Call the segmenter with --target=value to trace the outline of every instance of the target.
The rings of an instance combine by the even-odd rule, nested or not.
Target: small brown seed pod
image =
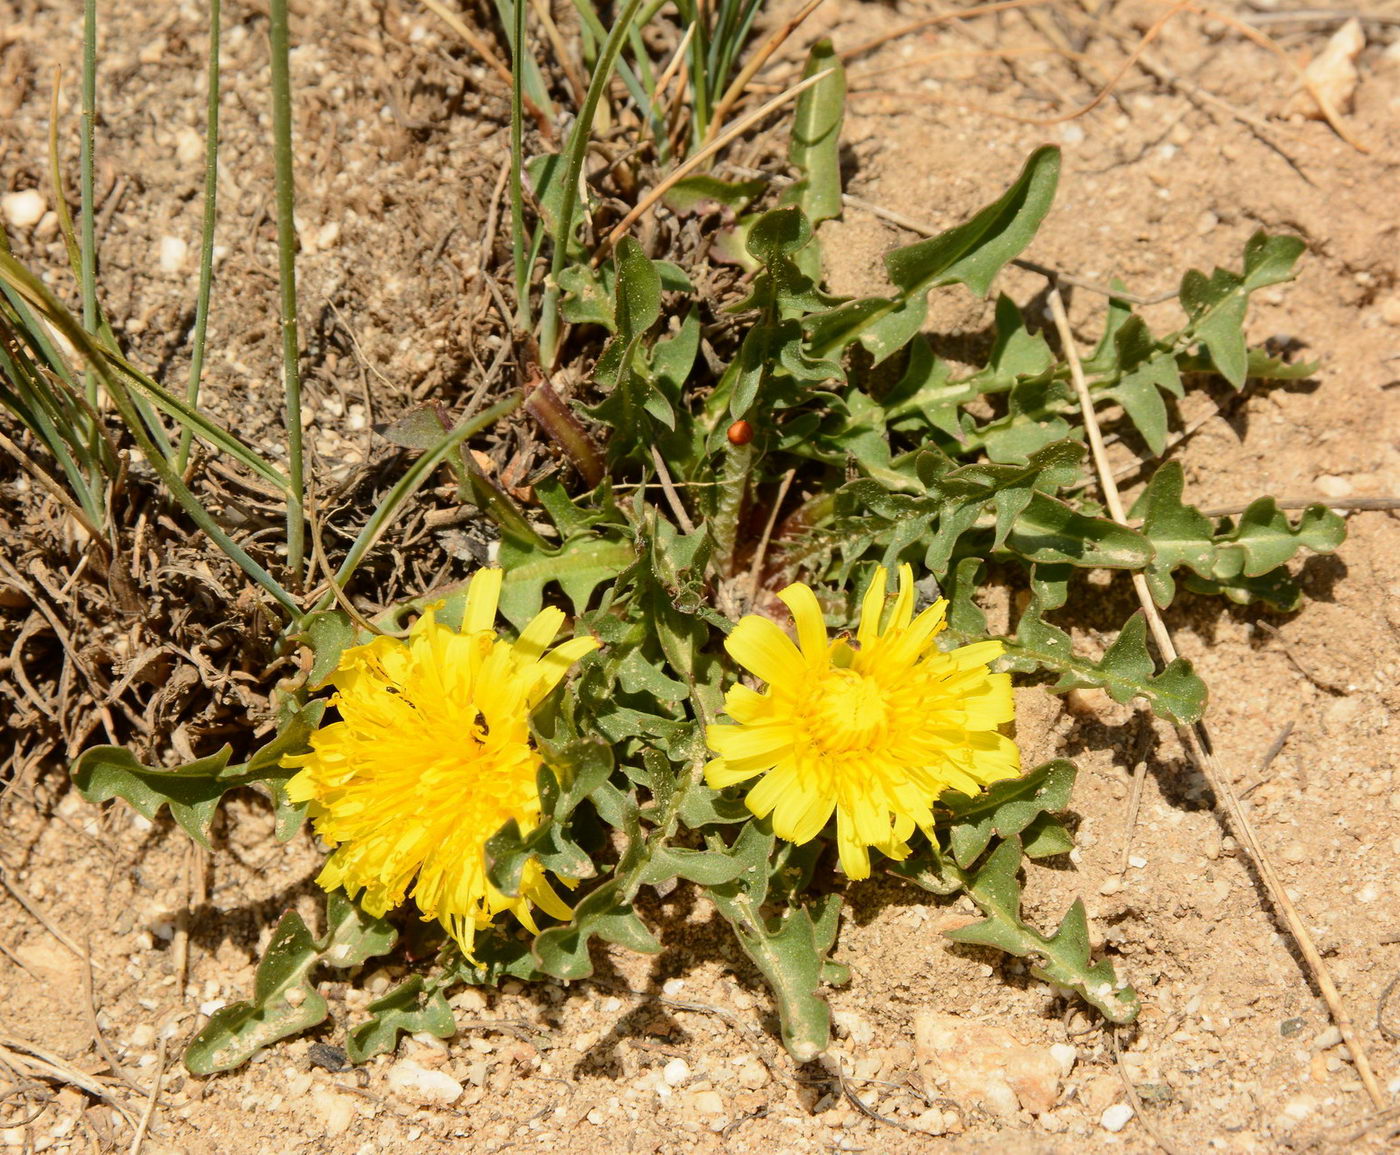
[[[747,445],[753,440],[754,432],[752,425],[747,421],[742,419],[732,423],[727,432],[727,438],[732,445],[739,446]]]

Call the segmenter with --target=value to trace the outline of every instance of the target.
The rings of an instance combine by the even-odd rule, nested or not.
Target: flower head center
[[[844,751],[867,747],[885,734],[889,717],[886,692],[876,679],[851,669],[837,668],[829,671],[814,688],[810,718],[813,739],[828,751]]]

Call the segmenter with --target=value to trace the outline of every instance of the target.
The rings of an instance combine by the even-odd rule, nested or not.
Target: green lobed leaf
[[[956,863],[965,870],[984,852],[994,836],[1005,838],[1022,833],[1044,814],[1062,812],[1068,806],[1076,775],[1075,765],[1065,760],[1056,760],[1044,764],[1020,777],[993,783],[981,794],[969,796],[956,792],[945,792],[939,803],[952,813],[948,826],[951,853]]]
[[[356,628],[342,611],[316,611],[303,619],[299,639],[312,650],[313,658],[306,682],[307,686],[313,689],[324,685],[336,668],[344,651],[356,643]]]
[[[1054,688],[1057,693],[1080,686],[1098,686],[1104,688],[1117,702],[1126,703],[1138,696],[1144,696],[1157,716],[1182,724],[1193,724],[1204,715],[1207,689],[1186,659],[1174,659],[1159,674],[1146,646],[1147,626],[1144,611],[1137,611],[1126,623],[1099,663],[1089,665],[1089,669],[1073,668],[1066,671]]]
[[[588,945],[594,938],[619,945],[639,953],[652,954],[660,952],[661,944],[641,921],[630,904],[622,902],[617,881],[612,880],[595,889],[576,905],[574,918],[570,923],[545,930],[536,939],[532,949],[541,971],[555,977],[568,980],[586,978],[594,972]]]
[[[730,853],[744,868],[732,881],[705,887],[717,909],[730,923],[743,950],[759,969],[773,992],[785,1046],[798,1062],[811,1061],[830,1044],[830,1008],[818,992],[824,984],[845,982],[849,975],[847,969],[827,957],[835,942],[840,916],[841,897],[832,893],[814,901],[808,906],[792,905],[776,914],[766,913],[770,887],[781,892],[785,887],[774,875],[785,870],[785,856],[773,856],[775,840],[770,829],[756,821],[743,828]]]
[[[614,254],[616,284],[613,325],[614,333],[594,366],[594,378],[610,391],[603,401],[588,412],[609,426],[608,452],[616,457],[646,441],[652,431],[643,414],[649,414],[669,428],[674,427],[674,415],[664,393],[657,393],[642,354],[644,337],[660,318],[662,283],[659,271],[634,238],[623,237]]]
[[[546,760],[536,773],[542,813],[538,825],[523,833],[514,818],[485,842],[489,881],[504,894],[517,895],[524,866],[532,858],[554,876],[579,880],[595,876],[596,870],[589,855],[571,838],[570,821],[577,806],[603,788],[615,765],[612,748],[595,739],[574,741],[559,747],[544,746]]]
[[[1189,338],[1203,343],[1215,367],[1226,380],[1237,389],[1242,387],[1248,374],[1249,360],[1243,327],[1249,294],[1254,290],[1292,279],[1294,264],[1307,246],[1300,239],[1286,236],[1269,236],[1261,231],[1255,233],[1246,245],[1244,273],[1239,274],[1217,267],[1209,277],[1198,270],[1188,270],[1181,283],[1179,298],[1189,318],[1186,332]]]
[[[1064,605],[1068,595],[1067,570],[1041,566],[1032,572],[1031,598],[1013,637],[1004,639],[1008,666],[1019,673],[1045,669],[1062,674],[1052,688],[1055,693],[1081,686],[1104,687],[1117,701],[1127,702],[1141,695],[1156,715],[1179,724],[1192,724],[1204,715],[1207,689],[1186,659],[1177,659],[1158,674],[1146,647],[1146,623],[1140,611],[1132,617],[1099,663],[1075,653],[1068,633],[1044,620],[1044,614]]]
[[[1060,150],[1047,146],[1033,152],[1017,179],[1003,196],[968,221],[935,237],[891,252],[885,259],[888,276],[899,291],[894,297],[849,301],[811,319],[807,328],[813,349],[818,356],[829,356],[860,340],[877,364],[905,346],[921,329],[927,314],[927,293],[934,287],[962,282],[980,296],[985,296],[997,272],[1027,247],[1051,206],[1059,176]]]
[[[1193,506],[1184,505],[1181,500],[1184,484],[1184,473],[1180,462],[1168,461],[1159,466],[1130,511],[1130,517],[1142,520],[1142,532],[1153,544],[1154,556],[1144,575],[1154,601],[1162,609],[1171,604],[1176,589],[1172,571],[1184,565],[1203,576],[1211,575],[1216,551],[1212,539],[1212,524]]]
[[[206,1075],[239,1067],[263,1047],[318,1024],[326,1018],[329,1006],[307,977],[320,958],[320,945],[313,939],[299,915],[289,910],[279,921],[256,972],[254,999],[235,1003],[216,1011],[187,1048],[184,1061],[193,1074]]]
[[[346,970],[361,965],[370,958],[388,954],[398,942],[398,932],[385,918],[373,916],[364,911],[341,890],[328,893],[326,911],[327,932],[317,944],[323,964]]]
[[[318,699],[298,708],[273,739],[256,751],[246,763],[228,765],[233,749],[227,745],[213,754],[171,769],[143,765],[124,747],[98,746],[86,750],[72,763],[71,774],[81,794],[88,802],[97,803],[121,797],[148,819],[152,819],[167,804],[176,823],[201,846],[210,847],[209,833],[221,799],[230,789],[261,784],[272,790],[275,799],[281,797],[282,784],[298,771],[281,765],[283,757],[304,752],[324,712],[326,703]]]
[[[452,1010],[441,987],[427,985],[422,975],[414,975],[379,999],[370,1003],[368,1007],[370,1018],[347,1031],[346,1054],[352,1063],[362,1063],[377,1055],[390,1052],[396,1048],[400,1034],[426,1033],[440,1039],[450,1038],[457,1030]]]
[[[947,938],[960,943],[990,946],[1014,956],[1038,960],[1032,972],[1047,981],[1075,991],[1113,1023],[1132,1023],[1140,1009],[1137,993],[1119,979],[1110,961],[1091,962],[1087,921],[1082,901],[1076,900],[1053,935],[1045,937],[1023,921],[1021,914],[1021,891],[1017,876],[1023,851],[1020,839],[1014,836],[1001,841],[968,881],[967,893],[987,917],[983,921],[944,932]]]
[[[672,185],[662,198],[663,203],[677,215],[684,216],[708,211],[715,206],[728,210],[731,215],[742,211],[768,188],[768,181],[759,178],[740,181],[728,181],[703,173],[686,177]]]
[[[1084,516],[1064,501],[1040,492],[1033,492],[1025,510],[1015,521],[1006,536],[1007,546],[1029,561],[1050,564],[1065,563],[1088,568],[1143,569],[1153,558],[1152,544],[1140,533],[1106,518]]]
[[[570,601],[577,615],[585,610],[596,587],[613,579],[635,560],[634,548],[630,543],[584,534],[569,539],[556,549],[545,551],[507,537],[502,539],[499,557],[505,573],[500,599],[500,612],[516,629],[523,629],[542,608],[545,584],[556,581]]]
[[[1323,504],[1313,504],[1303,511],[1295,526],[1271,497],[1260,497],[1246,509],[1234,530],[1216,538],[1219,559],[1211,576],[1227,578],[1240,574],[1248,578],[1257,578],[1290,561],[1303,545],[1317,553],[1331,553],[1345,540],[1345,521]]]
[[[1263,599],[1285,610],[1295,608],[1302,593],[1284,567],[1304,547],[1321,554],[1334,551],[1346,537],[1344,519],[1320,504],[1308,507],[1294,524],[1270,497],[1260,498],[1249,506],[1236,526],[1216,532],[1197,508],[1182,501],[1184,474],[1178,462],[1166,462],[1155,473],[1131,510],[1132,517],[1143,519],[1142,532],[1152,541],[1156,554],[1145,575],[1155,603],[1162,608],[1170,604],[1176,591],[1173,570],[1184,567],[1189,570],[1188,584],[1194,591],[1222,594],[1240,603]]]
[[[1118,401],[1153,453],[1159,456],[1166,448],[1169,420],[1167,407],[1162,395],[1163,391],[1179,398],[1184,392],[1176,357],[1171,351],[1162,351],[1152,355],[1124,374],[1114,386],[1106,391],[1106,395]]]

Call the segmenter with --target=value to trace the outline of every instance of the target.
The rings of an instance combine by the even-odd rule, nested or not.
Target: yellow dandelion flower
[[[412,898],[425,920],[438,919],[470,958],[476,931],[507,910],[533,932],[532,905],[562,919],[573,913],[548,884],[541,866],[532,859],[524,869],[517,898],[500,893],[488,880],[484,843],[513,818],[525,833],[537,826],[542,812],[535,776],[542,760],[530,740],[528,716],[563,678],[572,664],[599,645],[592,637],[575,638],[547,651],[565,617],[553,607],[537,614],[513,644],[497,636],[494,625],[503,571],[485,568],[471,579],[460,631],[446,626],[430,610],[417,620],[406,639],[383,636],[345,651],[331,680],[340,720],[313,734],[310,752],[285,761],[300,770],[286,785],[293,801],[306,801],[317,833],[335,849],[316,881],[327,890],[363,891],[362,907],[376,917]]]
[[[933,642],[944,625],[946,601],[940,600],[915,617],[912,569],[901,566],[899,591],[882,630],[887,571],[879,567],[864,600],[854,642],[846,635],[830,641],[816,596],[808,586],[797,582],[778,594],[793,616],[797,637],[796,645],[776,623],[753,614],[742,618],[725,642],[734,659],[768,685],[762,693],[738,684],[727,693],[724,711],[737,723],[708,726],[707,743],[718,756],[706,766],[707,783],[716,790],[763,775],[746,796],[747,807],[758,817],[770,816],[777,836],[801,845],[818,836],[835,811],[840,862],[849,878],[869,877],[871,846],[896,861],[909,855],[907,841],[916,827],[931,835],[933,803],[949,788],[972,794],[993,781],[1017,776],[1020,769],[1016,745],[996,729],[1015,716],[1009,675],[990,673],[986,665],[1004,651],[1000,643],[986,640],[942,653]]]

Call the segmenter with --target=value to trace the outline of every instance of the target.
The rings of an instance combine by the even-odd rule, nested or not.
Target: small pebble
[[[1077,1048],[1072,1045],[1063,1043],[1051,1044],[1049,1049],[1052,1059],[1058,1064],[1062,1077],[1068,1078],[1072,1072],[1077,1059]]]
[[[1341,1043],[1343,1038],[1341,1031],[1335,1026],[1330,1026],[1318,1034],[1312,1041],[1311,1046],[1314,1051],[1326,1050]]]
[[[1130,867],[1137,869],[1142,869],[1147,866],[1148,861],[1145,857],[1138,855],[1130,855],[1127,860]]]
[[[669,1061],[662,1070],[662,1078],[667,1085],[674,1088],[680,1086],[690,1078],[690,1068],[685,1060],[677,1058]]]
[[[685,980],[678,978],[666,979],[662,986],[662,991],[665,996],[674,998],[681,994],[685,986]]]
[[[387,1077],[390,1092],[397,1097],[422,1106],[450,1106],[460,1098],[464,1090],[463,1086],[444,1071],[428,1069],[410,1061],[402,1061],[389,1068]]]
[[[1352,483],[1346,478],[1338,475],[1324,474],[1317,476],[1314,480],[1314,484],[1320,494],[1325,497],[1340,498],[1352,494],[1354,490]]]
[[[176,144],[176,155],[179,162],[189,167],[202,161],[205,151],[204,141],[200,134],[191,128],[187,127],[178,130]]]
[[[944,1112],[940,1109],[936,1107],[927,1110],[913,1120],[912,1126],[916,1131],[933,1136],[940,1136],[947,1133],[948,1127]]]
[[[326,1089],[318,1088],[312,1092],[311,1098],[312,1106],[321,1117],[325,1133],[329,1138],[341,1135],[351,1127],[355,1117],[353,1103],[349,1097]]]
[[[708,1115],[719,1115],[724,1113],[726,1109],[722,1096],[716,1091],[708,1090],[695,1093],[692,1097],[691,1101],[694,1108],[698,1113]]]
[[[37,190],[31,189],[6,194],[0,198],[0,212],[11,227],[17,229],[30,229],[42,219],[46,211],[43,195]]]
[[[188,244],[180,238],[167,235],[160,238],[158,257],[160,268],[167,273],[174,273],[180,271],[184,264],[188,253]]]
[[[1386,298],[1380,305],[1380,313],[1383,320],[1387,325],[1400,326],[1400,294]],[[1400,45],[1399,40],[1396,45]]]
[[[1106,1108],[1100,1118],[1100,1124],[1105,1130],[1116,1133],[1122,1131],[1133,1116],[1134,1112],[1132,1107],[1127,1104],[1119,1103]]]

